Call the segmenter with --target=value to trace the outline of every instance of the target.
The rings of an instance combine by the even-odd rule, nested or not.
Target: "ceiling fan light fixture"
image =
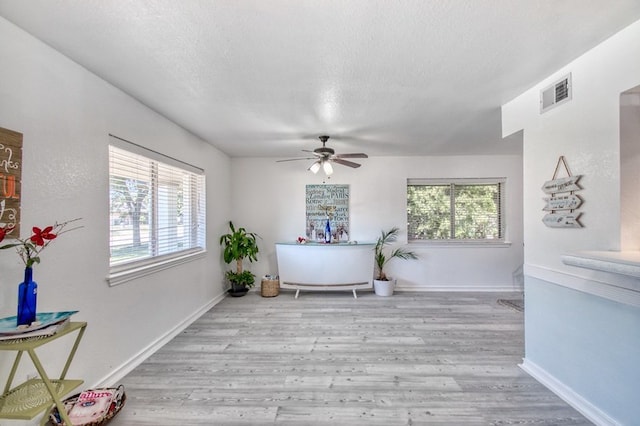
[[[312,164],[308,170],[310,170],[312,173],[317,174],[321,166],[320,161],[318,160]]]
[[[315,160],[307,170],[315,174],[322,168],[326,176],[331,176],[333,173],[333,168],[332,163],[353,168],[357,168],[361,165],[345,158],[368,158],[367,154],[363,153],[350,153],[336,154],[334,149],[326,146],[329,136],[324,135],[322,136],[318,136],[323,145],[311,151],[304,149],[301,151],[309,153],[305,158],[294,158],[278,160],[275,162],[285,162],[301,160]]]
[[[330,162],[325,160],[323,163],[323,169],[326,175],[329,176],[333,173],[333,169],[331,164],[330,163]]]

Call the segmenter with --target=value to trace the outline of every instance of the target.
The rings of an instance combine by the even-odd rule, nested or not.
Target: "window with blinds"
[[[205,182],[203,170],[131,143],[112,137],[109,149],[110,241],[110,265],[113,271],[128,267],[132,268],[151,264],[205,249]]]
[[[407,207],[408,241],[449,241],[472,242],[489,241],[500,242],[504,241],[504,191],[505,179],[464,179],[444,180],[411,179],[407,180]]]

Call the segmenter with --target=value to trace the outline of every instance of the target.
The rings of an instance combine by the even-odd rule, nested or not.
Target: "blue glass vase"
[[[37,289],[37,283],[32,278],[32,268],[28,266],[25,270],[24,282],[19,285],[18,296],[17,325],[29,325],[36,321]]]
[[[330,221],[331,220],[327,219],[325,227],[325,243],[330,243],[331,241],[331,232]]]

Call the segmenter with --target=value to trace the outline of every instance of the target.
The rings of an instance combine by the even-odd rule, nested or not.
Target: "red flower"
[[[30,237],[30,240],[38,246],[44,246],[46,240],[51,240],[55,239],[57,235],[50,232],[53,230],[53,226],[49,226],[42,230],[37,227],[33,227],[32,231],[35,234]]]
[[[3,228],[0,228],[0,242],[5,238],[7,234],[13,230],[15,228],[12,226],[8,225]],[[4,246],[3,247],[4,249]]]

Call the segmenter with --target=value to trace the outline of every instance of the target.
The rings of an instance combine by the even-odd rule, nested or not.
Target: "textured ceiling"
[[[339,152],[365,152],[371,155],[430,155],[522,152],[518,141],[501,140],[500,106],[624,27],[640,19],[640,0],[317,0],[116,0],[0,0],[0,14],[98,75],[232,156],[294,157],[319,145],[317,135],[331,134],[329,144]]]

